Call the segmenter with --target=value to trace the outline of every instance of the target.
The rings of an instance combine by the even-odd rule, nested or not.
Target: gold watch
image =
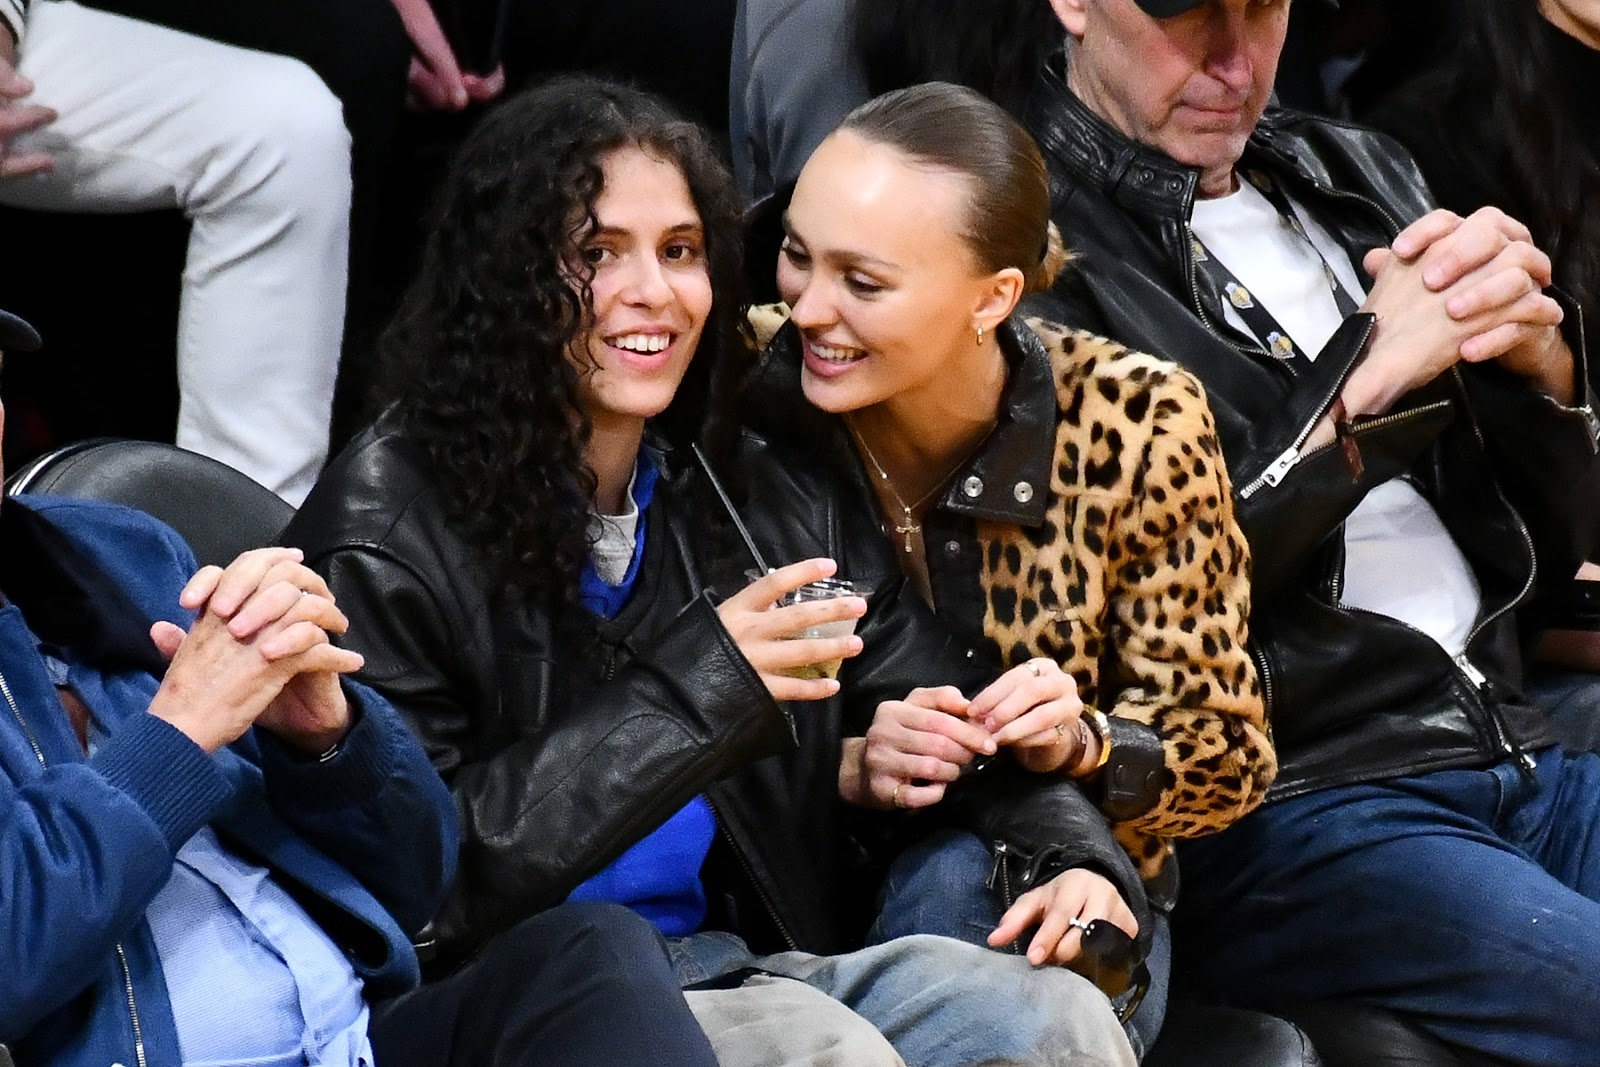
[[[1109,720],[1105,713],[1097,709],[1085,708],[1080,716],[1080,722],[1096,735],[1098,742],[1098,752],[1094,762],[1088,766],[1079,765],[1072,770],[1071,777],[1078,778],[1085,777],[1101,769],[1107,762],[1111,754],[1112,744]]]

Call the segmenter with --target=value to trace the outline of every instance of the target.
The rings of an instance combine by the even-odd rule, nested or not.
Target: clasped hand
[[[955,687],[918,688],[904,699],[880,704],[865,738],[847,739],[839,784],[843,798],[860,806],[918,808],[936,804],[972,762],[1006,747],[1025,768],[1044,774],[1076,766],[1083,752],[1078,722],[1084,708],[1073,679],[1055,661],[1039,657],[1008,671],[970,701]]]
[[[1401,395],[1429,382],[1459,361],[1499,360],[1508,370],[1530,380],[1562,403],[1570,403],[1574,386],[1571,355],[1557,329],[1564,315],[1558,303],[1542,291],[1552,283],[1550,258],[1533,245],[1527,228],[1497,209],[1483,208],[1466,218],[1438,209],[1405,228],[1390,247],[1369,251],[1363,265],[1375,280],[1363,309],[1376,314],[1377,328],[1365,358],[1352,374],[1343,394],[1351,415],[1382,413]]]
[[[13,142],[24,135],[54,122],[58,116],[54,109],[34,103],[22,102],[35,91],[33,83],[17,71],[16,46],[8,28],[0,24],[0,179],[49,171],[53,166],[53,160],[48,154],[40,151],[13,152]]]
[[[171,664],[149,709],[210,752],[237,739],[254,724],[272,731],[286,742],[308,753],[322,753],[343,738],[352,722],[338,676],[361,668],[362,656],[331,644],[330,634],[344,633],[349,624],[322,578],[304,566],[298,549],[269,548],[246,552],[225,569],[210,565],[195,573],[180,594],[181,605],[200,614],[189,631],[168,622],[155,623],[150,638]]]

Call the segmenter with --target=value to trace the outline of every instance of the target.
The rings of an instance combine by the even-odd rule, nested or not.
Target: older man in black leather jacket
[[[1080,266],[1057,287],[1066,320],[1184,363],[1207,387],[1255,559],[1253,634],[1282,766],[1266,806],[1220,836],[1187,846],[1178,951],[1200,985],[1233,1001],[1270,1007],[1326,997],[1356,998],[1404,1012],[1445,1041],[1515,1063],[1600,1063],[1596,968],[1600,938],[1600,760],[1562,756],[1544,713],[1519,699],[1529,602],[1569,579],[1586,552],[1600,481],[1579,316],[1562,317],[1545,258],[1517,222],[1487,209],[1465,220],[1437,210],[1414,164],[1395,142],[1359,128],[1267,106],[1288,15],[1289,0],[1051,0],[1068,34],[1065,66],[1044,73],[1026,116],[1051,165],[1056,218]]]

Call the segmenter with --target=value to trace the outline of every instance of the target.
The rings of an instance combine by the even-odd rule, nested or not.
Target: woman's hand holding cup
[[[835,676],[840,662],[861,652],[862,640],[853,633],[854,624],[866,611],[866,599],[851,593],[848,583],[834,583],[808,593],[806,588],[830,578],[837,569],[833,560],[820,558],[792,564],[755,577],[746,588],[723,602],[718,609],[723,624],[776,700],[787,701],[827,699],[840,689]],[[848,624],[844,633],[816,635],[815,627],[841,627]]]

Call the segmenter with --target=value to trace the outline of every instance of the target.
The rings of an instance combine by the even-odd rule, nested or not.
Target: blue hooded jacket
[[[200,828],[210,824],[227,846],[266,866],[350,957],[370,996],[392,994],[416,984],[419,969],[407,935],[428,921],[449,883],[457,856],[458,827],[449,793],[392,708],[370,690],[346,684],[357,718],[338,756],[322,764],[302,760],[267,734],[253,731],[211,756],[147,710],[165,666],[147,633],[158,618],[189,626],[193,617],[178,606],[178,594],[197,564],[176,533],[142,513],[101,503],[24,496],[0,505],[0,843],[0,1042],[29,1064],[153,1067],[181,1062],[164,976],[143,912],[170,876],[176,850]],[[67,650],[74,688],[111,734],[86,760],[38,651],[39,639]]]

